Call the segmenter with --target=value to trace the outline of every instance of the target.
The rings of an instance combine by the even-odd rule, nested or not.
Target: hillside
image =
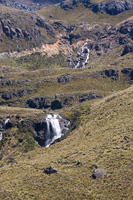
[[[89,115],[85,113],[81,116],[81,122],[79,127],[75,130],[64,140],[59,143],[48,148],[40,148],[26,154],[12,158],[13,153],[1,161],[0,176],[1,174],[1,182],[2,186],[0,190],[1,199],[5,199],[9,197],[13,199],[90,199],[132,199],[131,188],[131,155],[132,113],[132,108],[133,88],[131,87],[121,92],[118,92],[104,99],[89,105],[88,103],[82,104],[82,108],[88,109],[88,105],[90,108],[90,113]],[[107,173],[103,179],[92,179],[93,165],[95,165],[99,168],[107,170]],[[43,173],[43,169],[51,165],[53,166],[58,170],[58,174],[48,175]],[[77,106],[72,108],[77,110]],[[82,164],[77,165],[78,161]]]
[[[132,129],[133,69],[133,14],[132,16],[133,5],[132,1],[93,0],[41,1],[11,1],[0,1],[0,106],[0,200],[12,199],[21,200],[35,199],[38,200],[49,200],[53,199],[60,200],[69,200],[98,199],[105,200],[109,199],[118,200],[132,200],[132,195],[131,188],[132,184],[131,180],[132,170],[131,162],[132,144]],[[22,8],[15,3],[24,4],[27,7]]]
[[[1,0],[0,3],[1,4],[8,7],[13,8],[20,9],[18,10],[30,11],[34,11],[42,9],[44,7],[46,7],[50,5],[55,4],[62,2],[62,0],[44,0],[46,1],[42,0]]]

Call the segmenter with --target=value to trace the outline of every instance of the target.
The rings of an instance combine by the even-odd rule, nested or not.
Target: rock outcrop
[[[102,2],[95,5],[94,5],[92,9],[94,13],[95,12],[106,11],[106,13],[110,14],[111,15],[116,15],[120,13],[125,12],[127,10],[132,10],[133,8],[133,2],[131,1],[112,1],[110,2]]]
[[[106,69],[106,70],[102,72],[108,77],[112,78],[114,80],[118,80],[120,76],[120,71],[119,70],[111,69]]]
[[[133,79],[133,68],[125,68],[121,71],[124,75],[125,74],[129,76],[132,81]]]
[[[11,91],[5,91],[3,92],[1,97],[6,100],[9,100],[15,97],[22,97],[26,95],[31,93],[33,91],[29,89],[21,89],[23,90]]]
[[[49,174],[54,174],[58,173],[58,170],[56,169],[52,166],[49,167],[44,169],[44,173],[48,174],[51,175]]]
[[[131,52],[132,54],[133,52],[133,44],[132,44],[128,43],[130,44],[125,45],[122,55],[123,56],[126,54]]]
[[[29,107],[34,108],[38,108],[39,109],[43,108],[47,108],[51,106],[51,102],[54,98],[47,96],[43,96],[41,97],[36,97],[32,99],[28,99],[27,101],[27,105],[28,103]]]
[[[45,108],[45,109],[50,107],[52,110],[61,109],[66,106],[71,105],[72,105],[74,101],[76,101],[80,103],[84,101],[90,100],[98,98],[102,98],[103,96],[103,95],[99,93],[92,92],[90,93],[81,93],[59,94],[55,95],[55,97],[50,96],[40,97],[36,97],[32,99],[28,99],[27,102],[27,104],[30,106],[28,107],[40,109]]]
[[[102,2],[95,4],[97,3],[90,2],[90,0],[74,0],[70,1],[67,1],[63,2],[60,4],[61,8],[65,10],[66,11],[71,10],[69,9],[73,9],[74,6],[78,6],[79,3],[81,3],[86,7],[90,9],[94,12],[99,12],[104,11],[108,14],[112,15],[116,15],[120,13],[124,12],[128,10],[132,10],[133,8],[133,2],[131,1],[116,1],[106,2]]]

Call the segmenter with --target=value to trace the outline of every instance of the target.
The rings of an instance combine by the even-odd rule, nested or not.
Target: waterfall
[[[3,135],[4,134],[0,133],[0,142],[2,140],[3,136]]]
[[[87,64],[89,59],[90,51],[88,47],[88,45],[86,42],[82,47],[82,49],[78,51],[78,57],[80,57],[78,60],[78,61],[75,67],[73,68],[84,68],[86,64]]]
[[[62,136],[61,128],[60,126],[59,119],[60,119],[62,118],[58,115],[54,114],[48,114],[46,118],[47,127],[46,134],[46,140],[44,146],[47,147],[54,142],[54,141]]]
[[[4,126],[4,130],[6,130],[6,125],[7,125],[9,120],[10,120],[8,117],[5,121]]]
[[[0,142],[3,138],[3,131],[6,130],[6,126],[9,120],[9,118],[7,118],[4,123],[3,129],[1,133],[0,131]]]

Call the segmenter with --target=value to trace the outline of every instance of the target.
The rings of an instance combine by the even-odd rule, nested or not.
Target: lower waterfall
[[[46,121],[47,125],[46,136],[45,135],[46,139],[44,146],[47,147],[54,142],[54,141],[62,136],[61,128],[59,122],[59,118],[62,118],[58,115],[54,114],[49,114],[48,116],[47,114]]]
[[[48,147],[52,144],[58,139],[65,135],[68,131],[70,127],[71,124],[69,120],[65,119],[60,115],[59,114],[49,113],[51,114],[44,115],[40,123],[40,121],[33,123],[33,127],[35,132],[35,139],[41,147]]]

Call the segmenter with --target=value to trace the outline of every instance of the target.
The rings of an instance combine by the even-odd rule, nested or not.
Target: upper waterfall
[[[74,68],[84,68],[85,66],[88,62],[90,54],[90,49],[89,51],[88,45],[86,42],[82,47],[82,49],[78,51],[78,55],[76,55],[80,58],[77,60],[77,63]]]

